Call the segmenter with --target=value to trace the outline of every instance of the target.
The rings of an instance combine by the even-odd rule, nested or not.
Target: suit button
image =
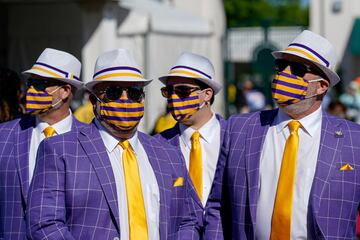
[[[113,240],[120,240],[119,237],[114,237]]]

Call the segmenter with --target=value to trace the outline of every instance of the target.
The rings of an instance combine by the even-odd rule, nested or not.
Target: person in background
[[[27,81],[26,102],[26,111],[28,114],[18,119],[0,124],[0,167],[0,210],[0,238],[7,239],[26,239],[26,225],[25,216],[28,209],[26,201],[36,162],[36,157],[39,144],[43,139],[68,132],[83,126],[81,123],[74,119],[69,108],[74,92],[83,86],[79,76],[81,69],[81,63],[72,55],[68,53],[50,48],[46,48],[41,54],[31,69],[23,73],[28,77]]]
[[[212,63],[206,58],[196,54],[185,52],[179,58],[168,74],[158,79],[165,85],[161,90],[163,96],[167,99],[168,105],[168,110],[178,123],[173,127],[157,135],[157,137],[175,146],[183,154],[190,177],[195,188],[194,195],[199,222],[203,222],[203,230],[207,227],[207,235],[203,234],[202,239],[219,239],[222,237],[220,215],[214,215],[208,211],[211,204],[208,200],[209,195],[219,196],[220,192],[213,180],[218,165],[221,160],[218,161],[226,124],[225,120],[218,114],[213,111],[211,106],[215,100],[215,96],[222,88],[221,84],[215,79],[215,72]]]
[[[346,114],[347,112],[347,107],[339,101],[335,101],[337,100],[330,102],[330,104],[328,106],[327,111],[328,113],[341,118],[348,119]]]
[[[7,121],[9,121],[22,116],[25,112],[23,107],[20,101],[23,96],[22,87],[21,81],[17,73],[7,68],[0,68],[0,123]]]
[[[131,54],[126,49],[118,49],[101,54],[96,62],[93,80],[87,83],[86,87],[91,94],[90,98],[95,116],[94,122],[80,130],[45,140],[39,148],[38,162],[29,194],[28,226],[29,238],[34,239],[122,239],[137,240],[198,239],[197,219],[195,213],[192,213],[192,201],[189,195],[190,182],[181,156],[174,147],[136,130],[144,114],[145,93],[143,88],[152,81],[145,79]]]
[[[75,110],[74,114],[75,118],[81,122],[89,124],[90,123],[91,123],[94,118],[93,107],[93,106],[89,99],[89,94],[86,92],[84,95],[84,103]]]
[[[360,121],[359,117],[360,111],[360,99],[359,86],[357,82],[355,81],[351,81],[353,82],[350,82],[346,89],[346,92],[340,95],[339,99],[341,103],[345,105],[347,108],[347,112],[346,114],[348,118],[355,122]]]
[[[262,92],[258,91],[259,90],[254,89],[252,81],[248,80],[245,80],[242,85],[242,89],[247,105],[249,112],[259,111],[264,109],[266,105],[265,98],[265,97]],[[240,110],[241,113],[245,113],[245,111],[244,110]]]
[[[329,89],[341,80],[335,71],[336,59],[335,49],[328,40],[306,29],[296,37],[284,51],[273,52],[276,73],[272,83],[272,98],[279,105],[278,109],[233,116],[229,119],[222,153],[225,159],[224,167],[215,177],[223,180],[221,208],[213,210],[221,211],[225,239],[256,239],[260,240],[277,239],[355,239],[356,227],[356,218],[360,201],[360,126],[347,120],[329,115],[321,107],[322,100]]]

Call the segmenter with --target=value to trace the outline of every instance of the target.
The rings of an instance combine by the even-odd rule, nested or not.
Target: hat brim
[[[127,83],[131,83],[135,86],[146,86],[151,83],[152,79],[142,79],[140,78],[136,79],[132,77],[130,78],[126,78],[126,77],[120,80],[115,80],[111,79],[107,80],[93,80],[85,84],[85,88],[90,91],[92,91],[94,87],[98,84],[103,83],[111,83],[115,82],[118,83],[122,83],[126,82]]]
[[[215,95],[221,91],[222,87],[219,83],[213,80],[205,79],[207,78],[192,77],[187,75],[179,74],[168,74],[170,75],[166,75],[158,78],[164,85],[167,85],[167,82],[170,77],[182,77],[191,79],[195,79],[200,81],[204,83],[212,88],[214,92],[214,96]]]
[[[53,79],[58,80],[71,85],[78,89],[81,89],[83,86],[84,85],[83,82],[80,81],[75,79],[62,78],[54,77],[54,76],[43,72],[35,69],[30,69],[23,72],[21,73],[24,74],[26,76],[28,76],[32,74],[42,77],[49,78]]]
[[[272,52],[273,57],[276,59],[284,59],[295,60],[299,62],[307,64],[311,66],[316,67],[324,73],[328,78],[331,87],[335,86],[340,80],[340,78],[337,73],[331,70],[325,66],[321,64],[311,60],[303,57],[304,56],[299,53],[285,50],[283,51],[278,51]]]

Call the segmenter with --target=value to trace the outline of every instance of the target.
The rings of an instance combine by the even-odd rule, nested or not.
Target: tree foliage
[[[260,26],[265,24],[273,26],[308,26],[308,18],[309,12],[307,6],[302,6],[300,0],[224,0],[224,4],[227,18],[228,27]]]

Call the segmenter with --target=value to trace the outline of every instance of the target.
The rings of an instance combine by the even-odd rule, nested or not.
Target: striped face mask
[[[195,113],[204,106],[205,102],[200,106],[200,102],[198,94],[199,93],[193,92],[188,96],[183,98],[181,98],[177,95],[173,93],[169,99],[168,97],[168,102],[167,107],[176,121],[181,122],[185,121],[188,119]]]
[[[311,96],[307,96],[308,86],[310,82],[315,82],[320,81],[323,79],[306,80],[293,74],[292,75],[290,71],[286,70],[276,74],[272,82],[272,97],[279,106],[284,106],[289,105],[300,102],[302,100],[316,96],[317,94]]]
[[[27,90],[26,95],[26,112],[35,115],[46,112],[47,111],[57,106],[62,100],[60,100],[56,103],[52,105],[53,99],[53,95],[57,90],[61,88],[61,87],[56,88],[54,91],[50,92],[45,91],[39,91],[37,90],[32,86]]]
[[[106,102],[100,101],[100,117],[108,123],[112,125],[121,130],[127,131],[131,130],[136,127],[142,118],[144,114],[144,101],[138,102],[133,101],[129,99],[121,97],[120,99],[114,101]]]

